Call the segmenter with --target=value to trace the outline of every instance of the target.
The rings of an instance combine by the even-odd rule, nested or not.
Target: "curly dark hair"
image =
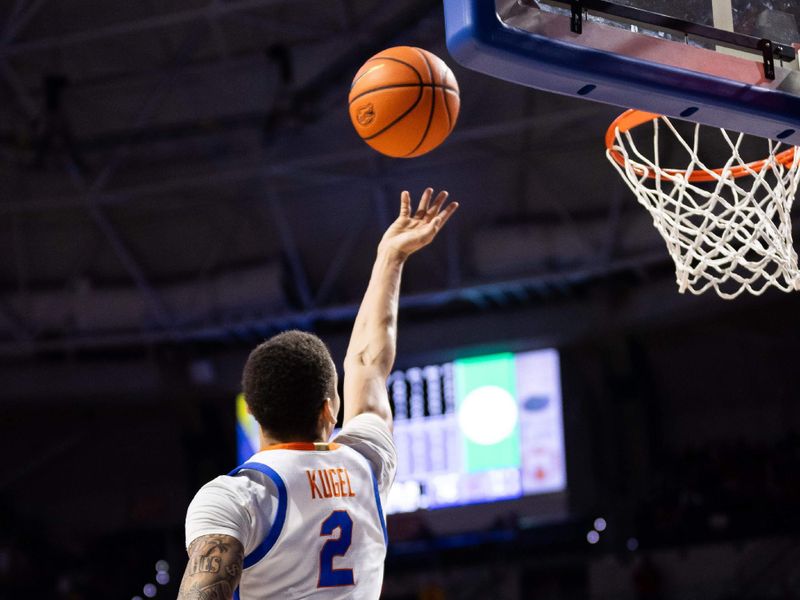
[[[328,349],[322,340],[313,334],[296,330],[281,333],[260,344],[250,354],[243,371],[242,385],[245,398],[252,413],[263,429],[276,438],[287,441],[311,441],[316,440],[319,412],[326,398],[333,398],[335,394],[335,369]]]

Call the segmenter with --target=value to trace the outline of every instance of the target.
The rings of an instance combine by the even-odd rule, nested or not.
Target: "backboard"
[[[699,26],[712,27],[721,30],[751,36],[758,39],[768,39],[776,43],[788,46],[800,42],[798,27],[800,23],[800,4],[794,0],[607,0],[610,4],[661,15]],[[702,39],[690,33],[687,41],[679,30],[670,34],[666,19],[661,25],[645,24],[640,25],[640,31],[647,31],[657,36],[685,41],[689,43],[714,48],[713,44],[703,43]],[[602,10],[589,15],[592,20],[629,29],[629,23],[625,23],[623,19],[611,14],[605,15]],[[539,3],[544,10],[548,10],[547,4]],[[549,5],[556,8],[559,3],[553,2]]]
[[[444,0],[448,50],[462,66],[526,86],[665,115],[800,145],[800,72],[796,55],[800,44],[800,1],[784,0]]]

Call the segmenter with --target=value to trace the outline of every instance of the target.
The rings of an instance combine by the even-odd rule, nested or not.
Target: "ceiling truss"
[[[367,54],[403,36],[424,40],[427,35],[441,36],[440,30],[423,27],[426,20],[441,18],[439,2],[420,0],[410,4],[391,22],[372,28],[369,23],[386,11],[381,3],[368,3],[369,9],[356,18],[352,0],[334,2],[336,17],[327,29],[264,17],[260,10],[290,4],[285,0],[211,0],[202,6],[54,35],[27,36],[33,25],[55,5],[49,0],[17,0],[3,29],[0,45],[0,78],[24,119],[32,123],[43,120],[44,92],[21,75],[28,59],[44,52],[61,53],[131,35],[151,35],[161,32],[184,32],[184,37],[168,63],[149,66],[152,89],[127,128],[107,137],[101,149],[78,131],[74,145],[79,151],[103,155],[104,160],[91,176],[69,152],[63,158],[63,174],[75,192],[16,194],[0,202],[0,219],[17,219],[72,212],[86,213],[148,306],[151,319],[137,331],[39,335],[35,325],[8,307],[9,290],[0,293],[0,352],[7,356],[41,352],[200,340],[232,340],[292,326],[353,319],[357,305],[338,302],[336,294],[367,230],[385,228],[392,218],[392,190],[406,178],[426,176],[461,166],[490,169],[514,160],[520,182],[526,181],[528,167],[544,154],[569,153],[589,141],[584,124],[597,118],[597,106],[587,103],[563,108],[555,103],[515,116],[499,109],[494,118],[458,127],[447,144],[455,151],[437,158],[387,167],[387,162],[365,146],[334,152],[315,149],[287,156],[279,149],[296,131],[281,124],[288,118],[286,108],[277,104],[259,113],[221,119],[214,128],[204,128],[203,122],[180,122],[190,139],[211,143],[235,137],[242,131],[262,131],[265,122],[277,122],[268,142],[245,157],[223,155],[210,161],[198,175],[143,174],[136,183],[117,180],[134,155],[146,154],[154,144],[175,139],[174,124],[165,125],[158,120],[163,103],[187,69],[195,67],[198,47],[209,39],[216,56],[209,63],[228,64],[236,59],[227,27],[241,19],[256,23],[263,32],[293,40],[293,49],[303,50],[305,43],[336,42],[345,50],[302,86],[287,90],[289,107],[312,101],[322,106],[339,105],[335,83]],[[290,286],[300,302],[279,314],[250,314],[239,318],[186,324],[166,304],[149,265],[145,265],[126,238],[124,224],[114,222],[107,212],[117,206],[228,187],[253,182],[258,192],[240,204],[248,211],[254,203],[265,209],[285,259]],[[649,268],[669,262],[665,252],[645,252],[620,258],[617,254],[624,203],[620,193],[611,193],[603,218],[608,225],[606,237],[598,245],[584,237],[583,220],[557,198],[546,198],[541,207],[591,259],[581,264],[518,277],[484,280],[469,274],[464,241],[456,228],[444,234],[444,283],[403,298],[403,308],[432,314],[457,306],[479,311],[533,305],[572,296],[575,287],[625,273],[647,274]],[[327,261],[323,274],[316,282],[309,274],[303,251],[304,239],[286,216],[291,191],[337,187],[361,190],[370,198],[369,208],[359,214]],[[215,274],[226,244],[219,242],[193,275],[199,282]],[[3,147],[0,169],[17,170],[15,147]],[[520,152],[497,151],[510,136],[520,140]],[[143,72],[119,76],[114,84],[122,90]],[[21,272],[18,293],[33,275]],[[351,169],[352,164],[367,165],[368,169]]]

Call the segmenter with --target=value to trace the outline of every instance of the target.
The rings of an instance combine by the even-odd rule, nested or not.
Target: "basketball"
[[[434,54],[416,47],[400,46],[384,50],[366,61],[356,74],[349,95],[349,112],[352,123],[360,137],[376,151],[392,157],[413,158],[427,153],[439,146],[452,131],[458,116],[460,104],[459,88],[456,79],[447,64]]]

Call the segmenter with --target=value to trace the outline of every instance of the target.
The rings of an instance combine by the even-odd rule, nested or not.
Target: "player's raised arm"
[[[411,254],[430,244],[458,207],[455,201],[444,206],[448,195],[446,191],[439,192],[432,204],[433,189],[427,188],[423,194],[416,211],[412,215],[410,194],[406,191],[402,192],[399,216],[386,231],[378,247],[377,255],[367,289],[356,318],[344,365],[344,423],[361,413],[370,412],[382,417],[390,426],[392,418],[386,387],[386,381],[394,363],[395,357],[399,292],[403,265]]]
[[[179,591],[178,600],[232,600],[234,591],[238,586],[242,570],[244,551],[241,543],[232,536],[215,534],[198,537],[188,548],[189,559]]]

